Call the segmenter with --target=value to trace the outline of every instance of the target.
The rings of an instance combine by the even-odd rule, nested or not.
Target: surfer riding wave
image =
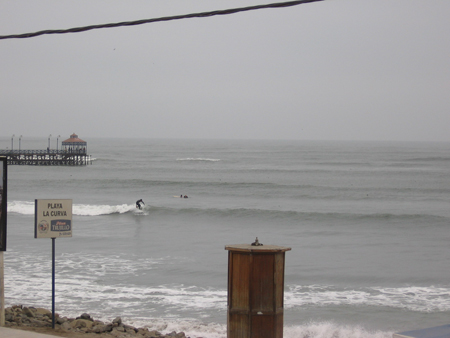
[[[141,210],[142,210],[142,206],[145,205],[145,204],[142,199],[138,199],[140,200],[136,201],[136,208],[140,209]]]

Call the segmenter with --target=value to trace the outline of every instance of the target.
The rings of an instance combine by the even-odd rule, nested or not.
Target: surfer
[[[141,209],[142,209],[142,205],[146,205],[145,204],[141,198],[140,200],[136,201],[136,208]]]

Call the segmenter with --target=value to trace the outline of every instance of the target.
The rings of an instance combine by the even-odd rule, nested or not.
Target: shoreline
[[[5,308],[5,327],[13,329],[17,329],[30,331],[63,337],[72,338],[172,338],[191,338],[186,336],[184,332],[176,332],[164,333],[145,327],[135,327],[123,323],[121,317],[117,317],[111,322],[104,322],[96,320],[86,313],[81,314],[79,317],[73,318],[64,317],[55,312],[55,329],[52,328],[52,312],[44,308],[34,307],[28,307],[21,305],[15,305]]]

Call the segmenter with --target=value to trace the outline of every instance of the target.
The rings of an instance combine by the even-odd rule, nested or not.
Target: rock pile
[[[71,318],[63,317],[55,313],[55,328],[59,328],[65,331],[70,332],[107,334],[114,338],[186,338],[184,332],[175,333],[175,331],[168,334],[163,334],[157,331],[144,328],[137,328],[124,324],[119,316],[110,323],[106,323],[95,320],[88,314],[84,313],[80,316],[76,318]],[[43,308],[27,307],[20,305],[16,305],[5,309],[5,324],[9,327],[19,326],[42,327],[52,327],[52,312]]]

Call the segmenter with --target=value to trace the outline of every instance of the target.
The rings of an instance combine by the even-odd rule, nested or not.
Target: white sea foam
[[[285,294],[285,306],[288,308],[308,306],[352,305],[357,306],[361,305],[397,308],[421,312],[446,311],[450,311],[450,289],[446,287],[426,286],[428,287],[415,287],[415,286],[391,288],[371,287],[366,287],[358,289],[345,289],[332,286],[316,285],[310,286],[290,286],[288,291]]]
[[[8,207],[8,212],[11,212],[26,215],[34,215],[35,211],[35,204],[34,202],[24,201],[11,201],[13,202],[8,202],[7,209]]]
[[[321,322],[317,323],[309,323],[305,325],[293,326],[284,326],[284,337],[289,338],[391,338],[394,332],[378,331],[373,332],[365,329],[365,328],[358,326],[353,326],[341,325],[330,322]]]
[[[177,284],[153,286],[143,285],[120,285],[121,276],[134,276],[138,278],[144,275],[150,270],[166,265],[174,257],[152,258],[138,258],[132,257],[79,254],[63,254],[57,260],[59,287],[65,302],[76,304],[83,293],[89,292],[89,298],[95,302],[115,301],[118,307],[132,308],[128,304],[134,297],[147,304],[154,304],[180,312],[189,311],[199,312],[213,310],[223,312],[226,308],[226,291],[212,288],[202,288],[192,285]],[[446,287],[429,286],[383,287],[343,288],[326,285],[287,285],[285,292],[285,308],[329,306],[371,306],[397,308],[421,312],[450,311],[450,289]],[[42,299],[41,294],[48,282],[48,258],[26,254],[16,255],[11,250],[6,253],[6,278],[12,281],[6,285],[10,299]],[[105,283],[101,281],[106,278],[109,282]],[[118,280],[112,284],[111,280]]]
[[[204,158],[177,158],[177,161],[201,161],[212,162],[216,162],[220,161],[220,159]]]
[[[121,311],[133,317],[142,315],[142,311],[146,312],[150,308],[157,307],[161,309],[172,310],[176,313],[187,311],[206,314],[209,310],[226,309],[226,290],[200,288],[193,286],[186,286],[182,284],[153,286],[120,284],[124,277],[133,276],[138,277],[155,267],[168,262],[171,258],[154,259],[150,258],[145,259],[132,257],[125,258],[121,257],[77,254],[64,254],[58,258],[56,263],[58,278],[58,302],[64,304],[65,310],[72,315],[79,315],[80,308],[85,308],[98,316],[114,316],[114,311]],[[46,299],[49,291],[50,268],[48,258],[31,255],[16,256],[13,251],[9,251],[6,256],[6,291],[10,305],[24,302],[30,305],[42,306],[42,299]]]
[[[210,311],[219,311],[221,317],[226,318],[226,308],[227,294],[226,290],[208,289],[179,284],[151,286],[145,285],[121,284],[122,276],[138,276],[144,272],[164,265],[173,258],[167,257],[158,259],[127,257],[117,255],[109,256],[66,253],[57,258],[57,311],[62,315],[70,317],[80,316],[80,312],[89,312],[94,318],[104,321],[110,321],[118,315],[128,324],[138,327],[146,327],[166,333],[183,331],[190,337],[226,338],[226,324],[222,323],[205,323],[200,319],[207,318]],[[358,290],[348,290],[332,286],[318,285],[308,286],[288,286],[285,295],[285,308],[336,305],[371,305],[410,308],[416,311],[427,311],[432,303],[439,304],[440,310],[450,310],[450,304],[448,300],[448,289],[435,287],[369,288]],[[43,302],[51,294],[50,275],[50,265],[47,257],[24,254],[19,255],[13,251],[8,251],[6,255],[6,267],[5,280],[7,299],[7,305],[20,304],[31,306],[46,306]],[[348,326],[330,322],[319,322],[284,327],[284,336],[288,338],[370,338],[386,338],[392,336],[392,332],[381,331],[371,332],[360,326]],[[187,319],[182,317],[188,313],[196,313],[198,319]]]
[[[117,213],[121,214],[129,212],[140,212],[135,207],[135,205],[126,204],[116,205],[100,205],[78,204],[73,204],[72,211],[73,215],[84,216],[95,216],[113,214]],[[28,201],[13,201],[8,203],[8,212],[11,212],[24,215],[34,215],[35,211],[35,203]]]
[[[226,325],[217,323],[204,323],[200,321],[192,319],[171,319],[167,318],[163,319],[159,318],[153,318],[150,325],[148,321],[147,322],[128,320],[125,322],[136,327],[146,327],[152,330],[156,330],[165,333],[169,333],[173,331],[180,332],[184,332],[188,337],[195,338],[200,338],[204,337],[211,338],[226,338]]]
[[[314,322],[303,325],[284,326],[283,336],[287,338],[392,338],[393,332],[388,331],[370,331],[361,326],[356,326],[342,325],[331,322]],[[128,324],[140,327],[148,327],[164,333],[169,333],[173,331],[179,332],[182,331],[188,336],[194,338],[200,338],[204,337],[211,338],[225,338],[227,329],[226,324],[210,323],[206,324],[196,320],[191,320],[185,319],[181,320],[173,319],[160,319],[156,318],[152,320],[151,325],[145,324],[139,321],[127,321]]]
[[[377,288],[379,287],[372,288],[379,293],[374,295],[374,299],[378,299],[382,302],[389,303],[393,307],[405,308],[409,310],[425,312],[444,311],[450,311],[450,293],[448,288],[432,286],[427,287],[407,286],[409,287],[389,288]]]
[[[142,279],[150,270],[159,269],[173,261],[175,257],[150,258],[142,258],[130,256],[107,256],[96,254],[66,253],[57,259],[59,289],[66,304],[72,304],[76,310],[84,294],[89,292],[89,299],[98,305],[98,312],[103,312],[103,302],[115,302],[117,307],[134,311],[130,303],[135,299],[149,306],[153,304],[161,308],[170,309],[177,313],[194,312],[200,317],[206,315],[208,311],[225,311],[227,297],[226,290],[181,284],[159,285],[146,285],[120,284],[124,277],[131,276]],[[450,311],[450,287],[439,286],[367,287],[355,288],[345,288],[328,285],[287,285],[285,291],[285,309],[331,306],[369,306],[394,308],[426,313]],[[10,249],[5,256],[7,274],[4,279],[10,280],[6,287],[10,299],[17,301],[23,299],[39,301],[43,298],[42,293],[48,282],[48,258],[27,254],[16,255]]]
[[[77,204],[73,204],[73,214],[83,216],[94,216],[112,214],[117,213],[121,214],[132,211],[136,210],[135,206],[133,205],[121,204],[123,205],[97,205]]]

